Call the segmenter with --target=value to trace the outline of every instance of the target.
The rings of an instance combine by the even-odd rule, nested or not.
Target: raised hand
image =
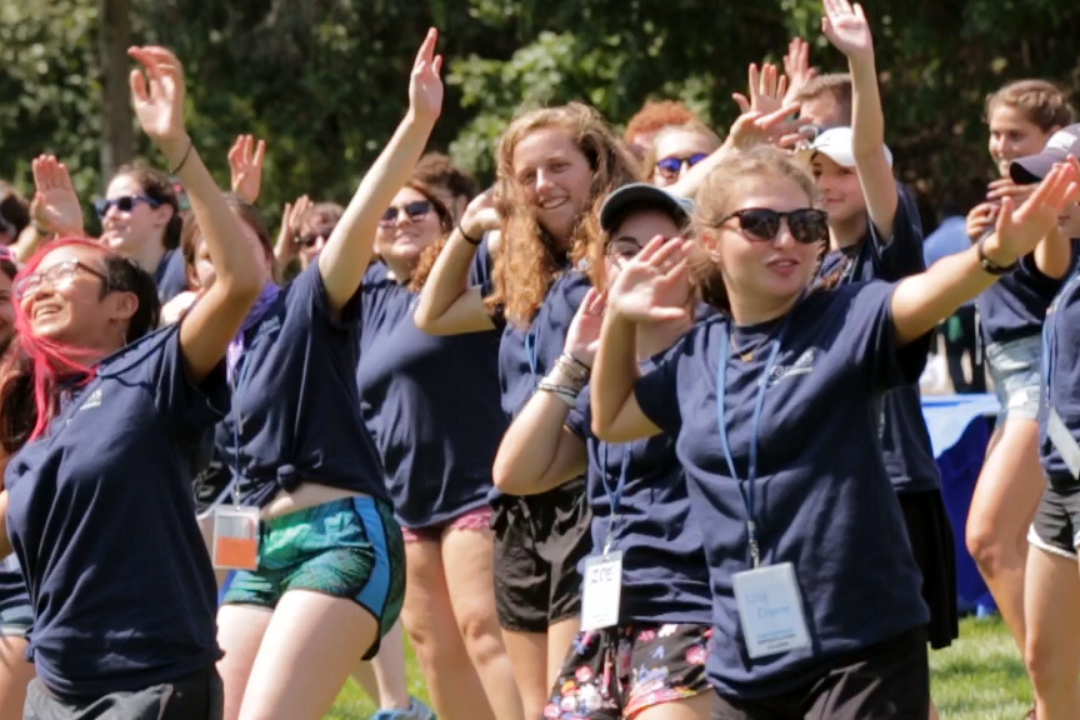
[[[297,243],[300,233],[303,218],[314,204],[307,195],[303,195],[291,204],[287,202],[284,207],[281,226],[275,246],[274,254],[279,263],[286,264],[296,257],[299,249]]]
[[[130,75],[130,84],[135,113],[144,132],[163,149],[167,146],[185,143],[187,139],[184,117],[184,105],[185,89],[182,64],[170,51],[160,46],[132,47],[127,53],[144,67],[144,71],[133,70]]]
[[[1067,205],[1080,201],[1080,164],[1075,157],[1069,157],[1067,162],[1056,165],[1024,203],[1017,209],[1013,197],[1003,197],[996,224],[997,248],[1004,263],[999,261],[998,253],[989,258],[1000,265],[1007,265],[1033,251],[1035,247],[1054,227]]]
[[[807,84],[816,77],[818,73],[817,69],[810,66],[809,57],[810,44],[801,38],[795,38],[790,42],[788,52],[783,61],[785,74],[788,79],[788,86],[787,93],[784,97],[784,103],[788,104],[795,101]]]
[[[461,229],[471,238],[481,238],[485,232],[498,229],[501,223],[501,219],[494,206],[494,191],[490,189],[472,200],[465,209],[460,222]]]
[[[667,241],[662,237],[656,237],[647,244],[638,255],[624,263],[617,277],[608,290],[607,305],[608,309],[631,321],[639,323],[654,323],[686,319],[689,314],[687,306],[691,293],[687,255],[689,245],[679,237]]]
[[[994,227],[1001,207],[999,201],[981,203],[971,210],[966,217],[966,233],[973,243],[978,240],[988,231]]]
[[[872,57],[874,52],[872,36],[866,16],[861,5],[857,3],[853,5],[847,0],[823,0],[825,14],[822,20],[822,30],[833,46],[846,55],[849,59],[864,59]]]
[[[784,107],[784,99],[787,92],[787,78],[781,74],[776,66],[770,63],[765,64],[759,72],[758,65],[751,63],[748,69],[748,82],[749,98],[741,93],[735,93],[732,97],[738,105],[742,114],[755,111],[765,115],[770,114]]]
[[[431,28],[418,52],[410,78],[409,90],[410,112],[418,119],[434,122],[441,113],[444,91],[444,87],[441,77],[443,57],[434,53],[438,38],[438,30]]]
[[[84,219],[82,209],[66,166],[51,155],[42,155],[32,161],[32,170],[35,186],[35,193],[31,206],[31,214],[36,225],[58,235],[82,235],[84,231]]]
[[[231,187],[233,192],[249,204],[254,204],[259,196],[261,188],[266,146],[265,140],[260,139],[257,143],[252,135],[239,135],[228,153],[228,159],[231,171]]]
[[[728,143],[736,149],[743,150],[759,144],[772,143],[783,146],[792,145],[798,138],[797,129],[809,121],[803,120],[793,120],[792,118],[799,110],[800,104],[796,102],[786,105],[771,113],[767,114],[751,110],[740,115],[732,125],[729,131]]]
[[[591,367],[598,349],[606,302],[604,294],[594,287],[589,290],[578,309],[569,327],[564,345],[565,352],[583,364]]]
[[[1004,177],[993,181],[989,184],[986,199],[990,202],[995,202],[999,201],[1005,197],[1011,197],[1017,203],[1023,203],[1033,193],[1038,184],[1016,184],[1010,177]]]

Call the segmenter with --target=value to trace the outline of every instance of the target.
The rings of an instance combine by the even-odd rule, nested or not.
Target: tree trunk
[[[131,160],[133,152],[133,138],[132,115],[128,79],[130,64],[127,53],[131,40],[130,0],[99,0],[99,58],[103,90],[102,97],[102,141],[100,147],[101,176],[103,183],[107,183],[117,168]]]

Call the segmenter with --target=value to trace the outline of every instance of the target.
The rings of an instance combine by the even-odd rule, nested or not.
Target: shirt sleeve
[[[681,424],[681,414],[678,393],[680,369],[692,359],[692,344],[701,326],[685,336],[670,349],[663,357],[658,360],[652,370],[641,376],[634,387],[634,394],[638,404],[647,418],[665,432],[673,436],[677,435]],[[705,387],[690,377],[684,377],[683,381],[688,387],[695,383],[698,387]],[[687,370],[684,375],[692,374]]]
[[[849,348],[853,362],[868,372],[872,389],[883,390],[905,384],[917,383],[926,363],[926,346],[921,339],[900,348],[897,343],[895,323],[892,314],[892,297],[896,287],[895,283],[874,281],[846,286],[834,291],[845,315],[843,327],[836,342],[838,347]]]
[[[897,281],[905,277],[922,272],[926,269],[921,222],[915,202],[905,187],[897,182],[898,205],[891,232],[886,236],[871,221],[870,226],[875,267],[875,278],[891,282]]]
[[[224,357],[199,385],[192,382],[188,374],[180,339],[180,328],[180,324],[172,325],[157,332],[158,338],[147,338],[149,357],[145,359],[157,407],[170,425],[182,433],[200,437],[224,418],[230,408],[230,395],[227,382]]]
[[[320,321],[333,330],[343,332],[354,331],[360,319],[360,313],[363,294],[362,283],[339,313],[335,313],[329,298],[325,284],[317,263],[312,263],[309,268],[298,275],[287,290],[288,294],[287,300],[291,309],[304,311],[313,321]]]

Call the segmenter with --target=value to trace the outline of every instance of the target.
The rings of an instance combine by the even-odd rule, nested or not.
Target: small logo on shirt
[[[282,325],[282,321],[280,315],[274,315],[260,323],[253,339],[252,344],[261,337],[271,334],[280,330]]]
[[[96,408],[102,405],[102,388],[98,388],[93,391],[89,397],[79,408],[80,411]]]
[[[799,356],[795,362],[788,365],[777,365],[771,370],[769,382],[770,386],[788,377],[807,374],[812,371],[816,357],[814,349],[808,349]]]

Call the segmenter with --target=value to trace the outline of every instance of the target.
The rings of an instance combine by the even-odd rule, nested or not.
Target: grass
[[[979,620],[970,617],[961,623],[961,639],[949,649],[931,653],[933,693],[943,720],[1019,720],[1032,705],[1031,693],[1019,652],[999,619]],[[367,720],[377,708],[351,678],[328,717],[333,720]],[[407,668],[410,691],[416,696],[426,701],[427,695],[422,676],[410,649]]]

